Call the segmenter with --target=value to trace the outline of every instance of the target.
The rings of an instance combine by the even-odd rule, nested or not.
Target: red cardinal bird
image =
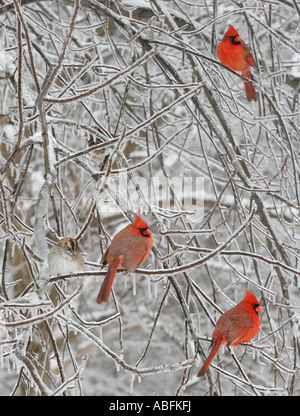
[[[263,311],[263,309],[259,304],[255,296],[251,291],[247,291],[244,299],[233,308],[225,312],[219,319],[216,324],[215,329],[212,335],[212,343],[210,352],[199,372],[197,376],[202,378],[206,373],[208,368],[222,344],[225,344],[229,346],[237,346],[244,342],[248,342],[259,332],[260,322],[258,313]]]
[[[110,246],[106,251],[101,261],[103,265],[108,264],[108,270],[97,298],[97,303],[107,302],[109,298],[110,293],[116,273],[120,269],[132,272],[148,258],[153,244],[151,232],[148,227],[147,223],[140,218],[137,214],[133,213],[135,220],[134,222],[123,229],[115,235]]]
[[[239,34],[235,28],[229,24],[229,27],[217,49],[217,55],[221,63],[225,66],[231,69],[236,71],[240,71],[246,78],[252,79],[250,72],[251,66],[257,68],[256,62],[251,54],[247,45],[239,38]],[[251,83],[244,81],[246,97],[249,103],[253,100],[257,102],[257,95],[256,91],[254,87]]]

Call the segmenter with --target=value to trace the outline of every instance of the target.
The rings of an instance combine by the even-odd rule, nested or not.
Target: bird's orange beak
[[[152,234],[149,228],[147,230],[143,231],[143,235],[146,236],[150,236]]]
[[[265,311],[264,310],[260,305],[256,307],[255,310],[257,313]]]

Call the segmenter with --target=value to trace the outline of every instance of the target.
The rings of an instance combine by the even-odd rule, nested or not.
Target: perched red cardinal
[[[97,298],[97,303],[107,302],[108,301],[113,282],[118,269],[125,270],[131,272],[135,270],[148,258],[153,244],[151,232],[148,227],[147,223],[140,218],[137,214],[133,213],[135,220],[134,222],[123,229],[115,235],[110,246],[106,251],[102,259],[102,264],[104,265],[108,263],[108,270]]]
[[[247,45],[239,38],[239,34],[235,28],[229,24],[229,27],[217,49],[217,55],[221,63],[231,69],[236,71],[240,71],[246,78],[252,79],[250,72],[251,67],[257,68],[256,62],[251,54]],[[257,95],[256,91],[254,87],[251,83],[244,81],[246,97],[249,102],[253,101],[251,100],[257,101]]]
[[[244,299],[233,308],[225,312],[219,319],[216,324],[215,329],[212,335],[212,343],[210,352],[199,372],[197,376],[202,378],[206,373],[208,368],[222,344],[225,344],[229,346],[237,346],[244,342],[248,342],[259,332],[260,322],[258,313],[263,311],[263,309],[259,304],[255,296],[251,291],[247,291]]]

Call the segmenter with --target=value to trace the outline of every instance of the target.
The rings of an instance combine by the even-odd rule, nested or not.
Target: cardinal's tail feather
[[[247,82],[244,81],[245,90],[247,101],[250,102],[253,100],[256,102],[258,98],[257,95],[257,93],[255,87],[251,84]]]
[[[110,264],[106,275],[100,289],[99,293],[97,297],[97,303],[107,302],[110,294],[114,279],[118,269],[118,263],[117,265],[113,264]]]
[[[219,349],[222,344],[222,340],[214,340],[212,345],[211,348],[210,352],[202,366],[197,375],[197,377],[203,377],[206,373],[212,361],[217,353]]]
[[[254,85],[248,82],[244,81],[244,84],[247,101],[250,102],[253,100],[256,102],[258,98],[257,95],[256,89],[255,89]],[[243,74],[246,78],[252,79],[250,72],[251,71],[247,71],[247,72]]]

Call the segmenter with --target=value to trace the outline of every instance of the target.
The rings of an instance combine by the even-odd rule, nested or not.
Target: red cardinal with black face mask
[[[133,213],[135,220],[134,222],[123,229],[115,235],[110,246],[106,251],[101,261],[103,265],[108,264],[108,270],[97,298],[97,303],[107,302],[108,301],[113,282],[118,269],[127,271],[128,272],[133,272],[148,258],[153,244],[151,232],[148,227],[147,223],[140,218],[137,214]]]
[[[215,329],[212,335],[212,343],[210,352],[206,360],[200,370],[197,376],[202,378],[206,373],[208,368],[222,344],[230,346],[237,346],[244,342],[248,342],[259,332],[260,324],[258,313],[263,311],[263,309],[259,304],[255,296],[251,291],[247,291],[244,299],[233,308],[225,312],[219,319],[216,324]]]
[[[243,76],[252,80],[250,72],[251,67],[257,68],[256,62],[251,54],[247,45],[240,39],[239,34],[235,28],[229,24],[229,27],[217,49],[217,55],[221,63],[225,66],[233,70],[242,72]],[[247,100],[251,102],[252,100],[257,101],[257,94],[254,86],[250,83],[244,81],[245,91]]]

